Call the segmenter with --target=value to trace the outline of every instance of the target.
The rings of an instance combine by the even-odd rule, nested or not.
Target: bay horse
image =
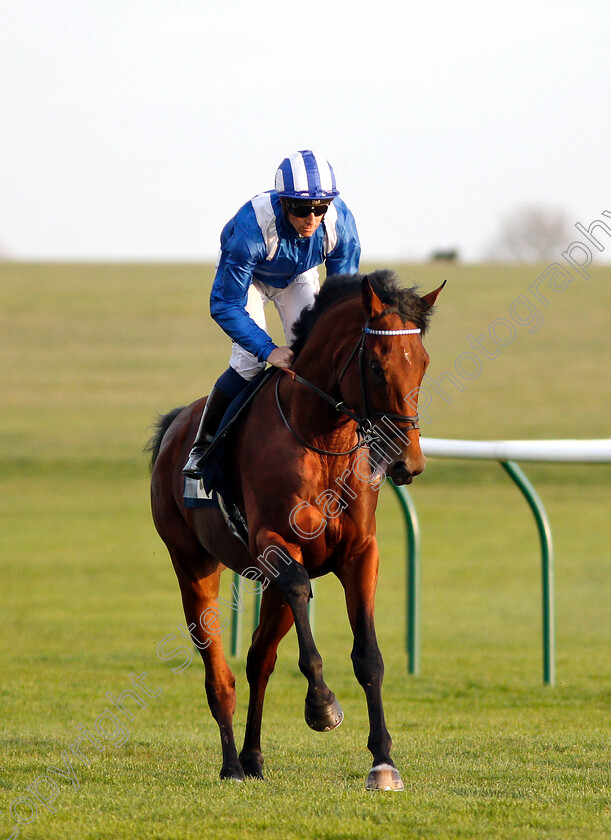
[[[239,508],[248,525],[248,546],[231,533],[219,509],[184,507],[182,468],[187,459],[205,403],[204,398],[160,418],[149,447],[152,454],[151,498],[154,523],[168,550],[178,578],[187,625],[204,661],[206,698],[220,730],[222,750],[221,779],[264,778],[260,738],[264,693],[276,661],[277,647],[294,622],[298,639],[299,667],[308,682],[304,713],[308,725],[319,732],[336,728],[343,718],[341,707],[323,679],[322,660],[314,641],[307,614],[311,580],[332,571],[342,583],[354,640],[351,655],[355,675],[365,692],[370,724],[368,748],[374,757],[366,788],[403,790],[402,779],[390,756],[391,739],[385,723],[381,692],[383,665],[374,627],[374,602],[379,562],[375,516],[379,485],[386,471],[396,485],[408,483],[426,467],[419,441],[417,395],[429,358],[421,340],[441,287],[420,297],[414,289],[402,289],[392,271],[382,270],[366,275],[339,275],[326,280],[312,307],[303,311],[294,328],[294,362],[291,371],[275,370],[247,407],[226,466]],[[263,590],[259,622],[247,656],[246,670],[250,693],[243,749],[238,756],[232,723],[235,706],[235,680],[222,651],[218,598],[220,575],[226,567],[262,582]]]

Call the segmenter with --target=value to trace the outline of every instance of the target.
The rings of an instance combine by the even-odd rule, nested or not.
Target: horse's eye
[[[377,360],[373,359],[370,362],[370,367],[373,374],[376,379],[383,381],[385,377],[384,371],[380,363]]]

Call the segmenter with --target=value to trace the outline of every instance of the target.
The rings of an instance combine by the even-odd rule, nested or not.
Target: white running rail
[[[611,463],[611,439],[593,440],[548,440],[482,441],[422,438],[420,442],[423,453],[428,457],[489,460],[498,461],[524,495],[536,520],[541,545],[543,652],[543,680],[546,685],[555,685],[555,654],[553,545],[551,527],[542,503],[536,491],[518,465],[517,461],[564,463],[602,464]],[[419,667],[419,529],[415,507],[406,488],[392,486],[401,503],[407,528],[407,630],[406,639],[409,673],[418,674]]]
[[[570,463],[611,463],[611,439],[589,440],[543,440],[475,441],[429,438],[422,438],[420,442],[425,456],[468,459],[505,460]]]

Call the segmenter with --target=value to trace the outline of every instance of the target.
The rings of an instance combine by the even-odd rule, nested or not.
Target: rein
[[[280,377],[276,380],[275,393],[277,408],[286,427],[303,446],[319,454],[334,456],[350,455],[365,444],[367,434],[375,436],[375,428],[371,418],[377,419],[384,418],[407,424],[407,430],[419,430],[419,415],[401,415],[370,408],[370,404],[365,369],[366,362],[365,351],[365,342],[367,335],[393,335],[418,334],[422,331],[418,328],[391,330],[378,330],[370,328],[368,319],[355,346],[343,367],[338,379],[338,386],[353,358],[358,355],[359,367],[359,376],[363,405],[364,417],[359,416],[354,410],[347,407],[343,401],[336,399],[305,378],[291,370],[281,369],[282,372],[290,376],[292,380],[306,387],[338,411],[357,424],[358,442],[351,449],[341,452],[321,449],[308,442],[292,428],[281,405],[279,391]],[[387,313],[383,313],[378,318]]]
[[[289,375],[292,380],[307,387],[327,402],[336,410],[346,415],[357,424],[357,430],[358,440],[355,446],[343,452],[320,449],[307,441],[292,428],[281,406],[279,391],[280,377],[276,381],[275,392],[276,402],[280,415],[286,427],[297,440],[307,448],[320,454],[338,456],[351,454],[363,445],[364,441],[363,425],[364,421],[341,402],[336,400],[313,383],[290,370],[280,369],[285,373]]]

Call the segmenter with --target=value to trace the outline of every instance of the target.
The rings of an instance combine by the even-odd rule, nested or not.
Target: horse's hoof
[[[264,780],[263,769],[263,760],[260,753],[251,754],[241,753],[240,756],[240,761],[246,777],[260,780]]]
[[[236,765],[232,764],[223,767],[220,772],[220,778],[223,780],[228,780],[240,782],[244,781],[245,777],[245,774],[241,764]]]
[[[305,719],[309,727],[320,732],[333,730],[339,726],[343,720],[344,715],[340,705],[333,694],[331,703],[315,706],[308,703],[307,698],[305,705]]]
[[[399,791],[404,791],[404,784],[398,771],[394,766],[384,763],[373,767],[369,773],[367,778],[366,785],[366,790],[382,790],[386,791],[390,790]]]

